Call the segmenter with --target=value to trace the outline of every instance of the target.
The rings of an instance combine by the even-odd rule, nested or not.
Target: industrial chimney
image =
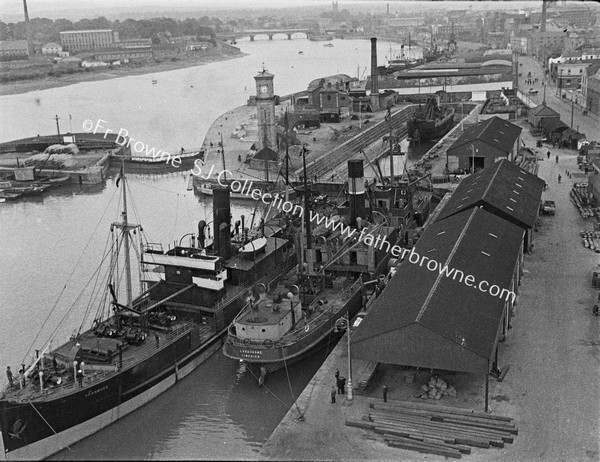
[[[230,192],[229,187],[213,187],[213,215],[214,237],[214,243],[213,247],[215,252],[222,258],[227,259],[231,257],[231,232],[230,227],[231,223],[230,204]]]
[[[546,6],[546,0],[542,0],[542,10],[541,21],[540,30],[541,32],[545,32],[546,30],[546,19],[547,15]]]
[[[355,160],[349,160],[347,164],[348,166],[348,190],[350,202],[350,226],[355,227],[357,224],[357,218],[366,219],[365,206],[364,170],[362,159],[357,159]]]
[[[371,39],[371,103],[373,110],[379,110],[379,96],[378,81],[377,58],[377,40],[374,36]]]

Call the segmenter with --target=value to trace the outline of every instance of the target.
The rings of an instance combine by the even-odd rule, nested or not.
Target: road
[[[562,121],[571,127],[571,114],[573,114],[573,122],[572,127],[580,132],[585,134],[588,140],[600,140],[600,117],[590,113],[584,116],[582,112],[583,108],[577,105],[572,105],[570,99],[563,99],[557,95],[557,90],[551,79],[547,78],[548,84],[545,92],[546,104],[554,110],[558,112]],[[530,88],[538,91],[537,95],[530,95],[531,100],[537,104],[541,104],[544,98],[543,73],[541,64],[533,58],[529,56],[519,56],[519,71],[522,75],[519,78],[518,88],[527,93]],[[532,78],[538,78],[537,83],[526,83],[528,72],[531,72]]]

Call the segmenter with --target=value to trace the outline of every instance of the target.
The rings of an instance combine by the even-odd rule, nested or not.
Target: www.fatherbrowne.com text
[[[515,293],[483,280],[478,282],[474,276],[456,268],[449,268],[447,264],[443,264],[426,256],[419,255],[414,248],[409,249],[390,243],[384,235],[373,236],[364,226],[360,231],[347,225],[337,218],[321,215],[313,210],[309,210],[309,220],[318,226],[322,226],[332,231],[339,231],[343,237],[354,238],[376,249],[388,252],[394,257],[402,260],[407,259],[409,263],[423,267],[432,272],[437,272],[441,276],[463,283],[469,287],[473,287],[480,291],[513,303],[517,297]],[[233,175],[229,170],[223,170],[217,176],[217,182],[224,187],[229,187],[232,192],[244,195],[255,200],[260,200],[265,204],[289,214],[304,217],[305,211],[301,205],[292,203],[279,194],[263,193],[259,188],[253,187],[253,180],[234,180],[229,182],[225,182],[226,174]],[[198,163],[198,174],[203,173]],[[206,179],[213,173],[212,169]]]

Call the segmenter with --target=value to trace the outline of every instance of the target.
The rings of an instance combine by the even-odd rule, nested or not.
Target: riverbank
[[[68,74],[57,77],[48,77],[41,79],[29,80],[25,80],[3,84],[0,87],[0,96],[19,94],[70,85],[78,83],[104,80],[123,77],[157,73],[186,68],[199,66],[215,62],[225,61],[242,57],[248,55],[240,51],[234,53],[231,51],[220,51],[216,53],[187,55],[185,60],[169,61],[147,63],[140,67],[130,67],[130,66],[103,68],[102,70],[93,70],[89,72],[73,74]]]

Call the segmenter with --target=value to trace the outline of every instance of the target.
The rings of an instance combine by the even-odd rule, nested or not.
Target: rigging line
[[[96,232],[99,227],[102,220],[114,198],[116,191],[116,189],[108,202],[96,226],[77,261],[75,264],[55,302],[39,329],[35,337],[31,343],[24,357],[25,360],[32,351],[32,347],[37,341],[43,329],[56,308],[70,281],[74,274],[88,247],[91,243],[92,239]]]
[[[90,294],[90,298],[87,305],[83,318],[84,320],[88,315],[92,305],[99,295],[96,291],[100,277],[100,270],[96,274],[96,278],[92,289]],[[102,254],[106,256],[108,244],[110,240],[110,235],[108,235],[105,243],[105,247]],[[84,324],[80,325],[78,333],[80,332],[83,325]]]
[[[184,204],[185,204],[189,222],[191,229],[195,228],[194,227],[194,223],[192,219],[187,201],[187,197],[184,196]]]
[[[54,433],[55,435],[59,435],[58,434],[50,424],[37,409],[29,399],[28,398],[28,402],[36,412],[43,420]],[[71,448],[67,445],[64,446],[70,451],[72,451]]]
[[[52,338],[60,326],[71,312],[75,306],[79,304],[79,302],[83,297],[83,289],[61,319],[55,329],[50,336]],[[94,272],[89,279],[85,285],[87,286],[89,283],[96,275],[100,270],[102,263]],[[81,325],[77,332],[79,335],[81,329]],[[107,256],[105,256],[102,261],[106,260]]]
[[[176,227],[178,218],[179,202],[179,197],[177,197],[176,202],[175,219],[173,222],[173,228],[171,232],[169,241],[170,241],[174,240],[175,232]]]
[[[98,297],[98,293],[102,294],[100,302],[93,303],[97,306],[95,314],[95,318],[98,318],[99,312],[103,312],[107,297],[107,291],[103,290],[96,293],[95,301]],[[110,280],[111,275],[114,265],[114,260],[111,254],[111,261],[105,275],[102,279],[102,285],[107,287]],[[89,310],[87,310],[84,316],[84,319],[82,323],[82,327],[85,322],[85,320],[89,314]],[[111,249],[111,253],[114,254],[114,249]]]
[[[284,362],[284,366],[286,373],[287,379],[291,395],[294,401],[293,405],[294,404],[298,413],[299,414],[297,419],[302,420],[304,420],[304,416],[297,403],[297,400],[294,394],[289,376],[288,370],[287,363],[284,356],[283,360]]]
[[[134,183],[139,184],[145,187],[158,190],[179,196],[188,196],[189,194],[177,192],[150,185],[142,182],[137,181],[132,179],[128,179],[128,181],[130,181]]]

